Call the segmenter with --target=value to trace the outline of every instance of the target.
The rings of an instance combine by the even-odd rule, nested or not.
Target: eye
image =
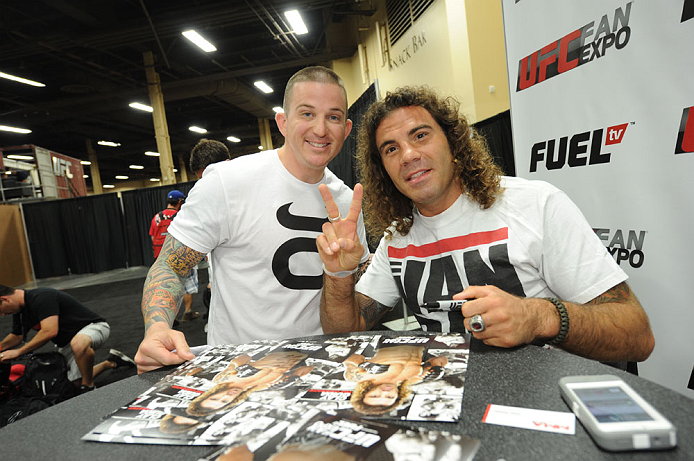
[[[329,115],[329,120],[335,122],[339,122],[341,121],[341,117],[337,115],[331,115],[330,117]]]
[[[392,145],[389,145],[382,150],[382,155],[385,156],[393,153],[397,150],[396,146]]]
[[[305,118],[309,118],[313,115],[312,114],[311,112],[302,112],[301,111],[300,116]]]
[[[427,133],[425,132],[419,132],[415,134],[415,139],[420,140],[427,136]]]

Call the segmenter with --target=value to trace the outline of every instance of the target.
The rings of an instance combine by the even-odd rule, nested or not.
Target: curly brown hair
[[[230,402],[219,408],[208,408],[203,406],[203,403],[211,396],[220,393],[226,392],[230,388],[237,386],[233,383],[221,383],[216,385],[191,401],[191,402],[186,409],[186,413],[191,416],[198,417],[203,417],[229,409],[243,402],[249,397],[251,393],[255,391],[255,387],[245,389],[240,393]]]
[[[397,189],[386,171],[376,144],[376,131],[383,120],[397,109],[413,106],[420,106],[427,110],[446,134],[455,165],[455,175],[460,182],[461,189],[484,209],[491,207],[502,191],[500,184],[502,170],[494,161],[487,147],[486,141],[469,124],[466,118],[459,113],[459,102],[451,97],[439,98],[434,91],[425,86],[397,88],[394,92],[388,92],[384,100],[376,102],[369,107],[361,123],[358,134],[358,147],[356,156],[361,182],[364,188],[363,210],[366,229],[371,238],[378,240],[385,232],[387,238],[392,237],[393,231],[391,226],[402,235],[407,235],[413,223],[413,212],[414,202]]]
[[[398,395],[397,398],[391,405],[369,405],[364,402],[364,397],[371,389],[375,387],[373,380],[364,380],[358,382],[352,392],[350,399],[353,409],[359,413],[366,415],[382,415],[398,408],[412,393],[412,389],[410,380],[406,380],[397,384]]]

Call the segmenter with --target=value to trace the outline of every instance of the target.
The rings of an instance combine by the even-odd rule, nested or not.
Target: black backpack
[[[26,364],[21,384],[21,395],[28,397],[39,397],[50,405],[69,399],[77,394],[77,389],[68,379],[68,366],[65,358],[59,351],[53,351],[33,354]]]
[[[6,426],[6,425],[35,413],[49,407],[50,405],[38,397],[27,397],[20,395],[13,398],[0,406],[0,428]]]

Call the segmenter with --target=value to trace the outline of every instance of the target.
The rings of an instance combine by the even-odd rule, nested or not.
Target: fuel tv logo
[[[537,142],[531,147],[529,172],[536,172],[539,163],[544,162],[546,170],[555,170],[563,168],[567,163],[569,167],[577,167],[600,164],[609,163],[611,158],[611,152],[602,152],[603,138],[605,132],[604,146],[611,146],[621,143],[629,124],[635,124],[630,122],[580,133],[569,136]]]

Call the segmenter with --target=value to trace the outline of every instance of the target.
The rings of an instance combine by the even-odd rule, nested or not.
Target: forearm
[[[323,330],[326,334],[356,331],[362,331],[366,329],[366,324],[360,314],[359,305],[356,299],[356,294],[354,290],[355,278],[353,274],[343,278],[339,278],[324,274],[324,279],[323,288],[321,296],[320,315],[321,323]]]
[[[18,335],[8,334],[0,343],[0,350],[7,350],[12,348],[22,343],[22,337]]]
[[[560,344],[561,348],[578,355],[601,361],[642,361],[648,358],[654,347],[654,339],[647,316],[640,304],[626,283],[621,283],[597,298],[583,305],[564,302],[569,316],[569,329],[566,339]],[[559,330],[559,317],[553,304],[541,299],[546,305],[542,307],[550,312],[548,317],[554,325],[549,332],[556,334]]]
[[[46,332],[40,329],[35,336],[29,341],[24,344],[20,347],[16,349],[19,353],[21,355],[29,353],[43,346],[56,336],[55,334]]]
[[[142,302],[141,307],[145,324],[145,330],[147,330],[156,322],[165,322],[170,326],[172,325],[184,295],[184,287],[179,278],[168,266],[165,261],[161,259],[157,259],[150,269],[144,284]]]

